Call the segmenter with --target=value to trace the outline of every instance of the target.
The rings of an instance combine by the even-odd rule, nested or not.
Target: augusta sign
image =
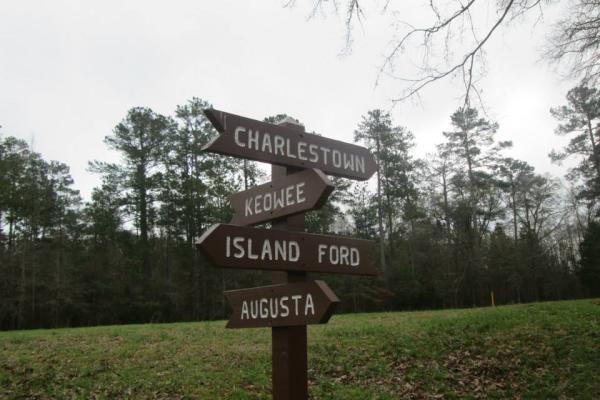
[[[256,288],[228,291],[224,293],[233,311],[226,328],[271,327],[327,323],[339,301],[337,297],[324,281],[307,281],[295,283],[275,285]]]

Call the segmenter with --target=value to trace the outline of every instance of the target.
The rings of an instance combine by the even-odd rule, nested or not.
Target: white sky
[[[376,9],[368,10],[367,21],[355,30],[355,42],[351,54],[340,56],[345,44],[343,16],[330,15],[308,19],[311,2],[303,2],[292,8],[284,8],[279,0],[253,1],[53,1],[7,1],[0,5],[0,133],[26,139],[47,159],[56,159],[69,165],[77,187],[86,200],[100,179],[86,171],[88,160],[118,161],[117,155],[106,148],[102,140],[133,106],[147,106],[162,114],[173,115],[176,106],[195,96],[210,101],[216,108],[257,119],[278,113],[287,113],[301,120],[307,129],[339,140],[352,141],[353,132],[364,113],[374,108],[391,108],[390,99],[400,92],[399,82],[388,79],[375,88],[376,74],[392,32],[388,23],[394,14],[380,15]],[[539,172],[562,176],[564,168],[549,163],[547,155],[552,148],[559,148],[567,140],[552,134],[557,122],[548,114],[550,107],[564,104],[565,94],[576,83],[563,80],[540,60],[539,51],[548,33],[547,27],[561,11],[558,5],[546,10],[545,21],[532,28],[531,19],[518,23],[494,37],[488,48],[487,75],[482,84],[490,118],[500,123],[499,140],[513,140],[515,146],[507,154],[530,162]],[[434,150],[434,145],[443,140],[442,131],[450,129],[449,116],[460,104],[460,82],[442,82],[424,91],[420,103],[410,102],[394,107],[392,113],[396,124],[407,126],[416,136],[418,157]],[[426,2],[422,0],[405,0],[399,13],[419,15]]]

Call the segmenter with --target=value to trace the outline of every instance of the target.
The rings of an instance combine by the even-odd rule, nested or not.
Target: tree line
[[[356,183],[340,178],[331,178],[337,188],[323,209],[306,214],[308,232],[333,233],[378,241],[377,265],[381,272],[378,279],[327,275],[327,281],[342,300],[342,312],[480,306],[600,295],[600,231],[598,202],[600,193],[600,92],[582,85],[568,92],[566,104],[551,110],[557,121],[556,133],[571,136],[568,146],[549,155],[556,163],[574,156],[579,162],[567,172],[565,186],[556,178],[538,174],[526,161],[510,158],[503,153],[512,143],[495,141],[498,124],[481,117],[477,109],[464,105],[450,116],[451,126],[434,153],[423,159],[414,157],[414,135],[406,127],[395,125],[389,113],[377,109],[364,115],[355,132],[355,140],[373,151],[379,167],[372,183]],[[132,108],[105,139],[106,145],[122,157],[118,164],[92,160],[88,168],[102,177],[102,184],[93,190],[90,200],[84,202],[74,186],[67,164],[46,160],[23,141],[10,136],[0,136],[0,329],[220,319],[229,315],[223,290],[269,284],[269,272],[224,270],[211,265],[195,248],[195,240],[212,224],[231,220],[230,195],[269,179],[256,163],[202,152],[202,146],[218,135],[201,111],[211,104],[195,97],[166,117],[144,107]],[[266,116],[265,121],[274,123],[287,115]]]

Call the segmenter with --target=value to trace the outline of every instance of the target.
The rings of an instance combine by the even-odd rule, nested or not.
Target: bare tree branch
[[[571,14],[562,19],[554,28],[554,33],[550,40],[550,44],[545,54],[548,59],[558,65],[567,64],[569,75],[582,78],[583,83],[590,85],[596,84],[600,75],[600,0],[576,0],[571,7]]]
[[[408,84],[401,89],[401,94],[392,100],[393,105],[415,97],[425,88],[438,81],[461,75],[464,87],[464,100],[466,105],[475,97],[481,101],[480,91],[475,87],[479,77],[484,76],[485,48],[490,39],[501,26],[505,26],[536,9],[539,13],[534,26],[543,20],[543,5],[559,0],[454,0],[448,3],[437,0],[427,0],[428,8],[432,11],[431,23],[418,27],[407,21],[394,21],[399,37],[393,41],[378,70],[375,81],[377,87],[383,77],[389,77]],[[564,0],[572,4],[564,18],[554,28],[555,32],[549,42],[546,57],[555,62],[569,64],[569,76],[582,76],[585,84],[593,84],[600,81],[600,0]],[[346,29],[345,45],[348,50],[352,45],[352,31],[356,22],[362,24],[367,15],[360,0],[345,0],[345,5],[338,9],[338,0],[314,0],[311,16],[327,5],[333,5],[335,11],[343,10]],[[420,52],[420,57],[417,61],[416,72],[412,75],[405,73],[399,75],[393,71],[399,66],[410,67],[410,56],[398,63],[398,56],[408,49]],[[497,16],[489,24],[474,10],[494,4],[498,11]],[[391,13],[392,0],[384,0],[381,13]],[[296,0],[285,0],[285,6],[292,6]],[[469,38],[465,39],[465,32],[469,32]],[[438,54],[436,49],[441,49],[444,53]]]
[[[413,96],[427,86],[456,72],[458,69],[464,69],[468,62],[470,67],[466,69],[467,79],[467,83],[465,87],[465,103],[468,103],[469,95],[472,88],[473,70],[473,65],[476,57],[481,51],[486,42],[488,41],[494,32],[502,23],[508,14],[515,0],[509,0],[501,15],[490,29],[482,40],[478,42],[474,49],[468,52],[464,57],[461,62],[451,66],[447,69],[436,73],[425,76],[417,80],[414,85],[409,86],[405,94],[392,100],[394,104],[401,102]],[[467,7],[470,7],[475,0],[471,0]],[[412,30],[409,34],[420,30]],[[387,63],[390,61],[388,57]],[[457,14],[452,17],[455,18]]]

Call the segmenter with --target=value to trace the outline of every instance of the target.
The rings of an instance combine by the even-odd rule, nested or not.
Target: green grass
[[[600,399],[600,300],[581,300],[462,310],[421,312],[361,314],[334,316],[329,324],[309,327],[309,392],[313,399],[389,399],[452,398]],[[270,399],[270,329],[225,330],[223,321],[216,322],[115,326],[69,329],[0,332],[0,398],[61,399],[65,398],[98,399],[133,398]]]

